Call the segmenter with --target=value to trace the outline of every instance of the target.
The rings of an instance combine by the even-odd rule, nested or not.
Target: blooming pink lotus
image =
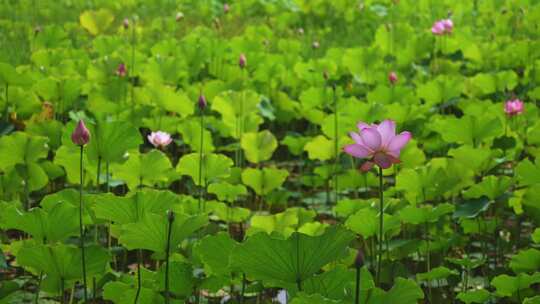
[[[226,2],[223,6],[223,11],[226,15],[230,10],[230,5],[227,3]]]
[[[172,141],[171,135],[166,132],[160,131],[156,131],[158,132],[151,132],[147,137],[150,143],[155,147],[159,149],[161,149],[165,147],[171,143]]]
[[[434,35],[438,35],[451,34],[453,30],[454,25],[452,20],[450,19],[441,19],[443,20],[439,20],[434,23],[431,29],[431,31]]]
[[[524,110],[524,104],[521,100],[516,98],[516,99],[506,101],[504,106],[504,110],[507,115],[512,116],[521,114]]]
[[[75,145],[82,146],[83,146],[89,142],[91,136],[89,131],[85,125],[83,120],[79,120],[79,121],[76,127],[71,136],[72,141]]]
[[[344,151],[353,157],[369,159],[362,165],[361,170],[368,171],[376,164],[381,168],[386,169],[395,164],[400,162],[399,158],[401,149],[408,143],[412,136],[410,132],[406,131],[396,135],[396,125],[394,121],[390,120],[384,120],[379,125],[375,124],[370,125],[363,122],[357,124],[360,133],[352,132],[349,134],[356,143],[344,146]]]

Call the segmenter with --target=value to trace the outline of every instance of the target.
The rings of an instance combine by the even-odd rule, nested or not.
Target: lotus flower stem
[[[82,263],[83,285],[83,295],[84,303],[86,303],[88,299],[87,292],[86,264],[85,253],[84,235],[83,212],[83,187],[84,179],[83,162],[84,146],[80,144],[80,176],[79,199],[79,222],[80,242],[82,258]]]
[[[38,278],[37,288],[35,298],[34,300],[35,304],[38,304],[39,302],[39,295],[41,287],[41,285],[43,277],[43,271],[41,271]]]
[[[60,298],[61,304],[64,304],[65,303],[64,290],[65,281],[63,277],[61,277],[60,280]]]
[[[9,85],[6,81],[5,88],[5,103],[4,112],[4,116],[7,122],[8,120],[9,122]]]
[[[380,277],[382,261],[383,245],[383,240],[384,214],[384,210],[383,187],[383,169],[379,166],[379,196],[380,200],[379,205],[379,229],[378,252],[377,269],[376,280],[377,287],[380,283]]]
[[[198,208],[199,212],[201,212],[202,200],[203,196],[202,175],[203,161],[203,157],[204,131],[204,111],[202,108],[200,111],[200,125],[201,123],[200,131],[200,135],[201,139],[200,140],[199,161],[199,166],[198,170],[199,176],[198,181],[199,187]]]
[[[170,245],[172,232],[172,228],[174,220],[174,213],[170,210],[169,209],[168,216],[168,228],[167,233],[166,253],[165,277],[165,303],[168,304],[170,303],[170,299],[169,274],[169,265]]]
[[[334,173],[334,186],[335,196],[334,201],[335,199],[335,204],[337,205],[339,199],[338,190],[338,168],[339,164],[338,143],[338,111],[336,93],[336,86],[334,83],[332,86],[333,95],[334,115],[334,153],[335,157],[334,170],[333,175]]]
[[[429,227],[429,223],[425,221],[425,228],[426,248],[426,268],[427,272],[431,272],[431,258],[430,251],[431,243],[430,245]],[[429,279],[426,283],[428,288],[428,293],[429,303],[432,303],[432,295],[431,282]]]
[[[100,184],[101,166],[101,162],[102,160],[101,156],[98,156],[97,164],[96,177],[96,187],[99,192]]]
[[[128,77],[131,83],[130,92],[130,96],[132,109],[132,111],[135,105],[134,102],[134,85],[133,78],[134,80],[133,74],[135,70],[135,40],[135,20],[133,20],[133,25],[131,28],[131,65],[128,70]]]
[[[137,289],[136,294],[134,300],[134,304],[137,304],[139,299],[140,293],[142,286],[141,272],[142,262],[142,251],[143,250],[139,249],[137,251]]]
[[[246,277],[245,273],[242,273],[242,283],[240,297],[240,303],[243,304],[244,304],[245,299],[244,295],[246,286]]]
[[[355,295],[355,304],[359,304],[360,302],[360,293],[361,267],[356,267],[356,276]]]

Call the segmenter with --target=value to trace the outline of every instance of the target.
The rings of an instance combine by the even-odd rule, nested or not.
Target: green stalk
[[[37,287],[37,289],[34,301],[36,303],[34,304],[38,304],[39,299],[39,295],[41,287],[41,285],[43,277],[43,271],[41,271],[39,275]]]
[[[61,277],[60,280],[60,299],[62,304],[64,304],[65,303],[64,290],[65,281],[64,278]]]
[[[5,99],[6,103],[4,113],[5,118],[8,123],[9,119],[9,85],[7,82],[5,85]]]
[[[79,222],[80,242],[82,257],[82,263],[83,285],[83,295],[84,303],[86,303],[88,299],[87,292],[87,285],[85,257],[84,231],[83,218],[83,181],[84,183],[83,160],[84,147],[82,144],[80,147],[80,176],[79,199]]]
[[[333,94],[334,116],[334,153],[335,157],[334,172],[334,178],[335,202],[336,206],[339,200],[338,189],[338,172],[337,174],[339,164],[338,143],[338,111],[337,107],[336,88],[335,84],[333,85],[332,86]]]
[[[172,231],[172,227],[174,220],[174,213],[170,210],[169,209],[168,220],[167,242],[166,245],[166,255],[165,276],[165,303],[168,304],[170,303],[170,296],[169,277],[169,264],[170,246]]]
[[[244,295],[246,286],[246,277],[245,273],[242,273],[242,284],[240,298],[240,303],[243,304],[244,304],[245,299]]]
[[[361,267],[356,267],[356,277],[355,294],[355,304],[359,304],[360,302],[360,287],[361,271]]]
[[[143,250],[139,249],[137,251],[137,289],[134,301],[134,304],[137,304],[139,299],[140,293],[142,286],[141,277],[142,257],[142,251]]]
[[[430,245],[429,226],[428,222],[425,222],[425,228],[426,248],[426,268],[427,272],[431,272],[431,264]],[[428,280],[426,283],[427,283],[428,291],[429,303],[433,303],[432,300],[432,296],[431,281]]]
[[[379,208],[379,239],[377,268],[376,281],[376,285],[379,286],[380,282],[380,277],[382,261],[383,243],[383,229],[384,225],[383,220],[384,211],[383,188],[383,169],[379,166],[379,195],[380,199]]]
[[[198,180],[199,186],[198,209],[199,213],[201,212],[202,199],[203,195],[202,177],[203,157],[204,132],[204,111],[202,108],[200,111],[200,116],[201,130],[200,134],[201,138],[200,141],[199,162],[199,166],[198,170],[199,176]]]

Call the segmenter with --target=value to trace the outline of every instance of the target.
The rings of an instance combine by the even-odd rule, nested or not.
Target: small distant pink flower
[[[127,69],[124,63],[120,63],[117,68],[116,73],[119,77],[125,77],[127,74]]]
[[[128,29],[130,24],[129,20],[128,18],[124,18],[123,21],[123,25],[124,29]]]
[[[314,49],[318,49],[320,47],[320,43],[318,41],[314,41],[312,44],[312,48]]]
[[[361,171],[369,171],[375,164],[384,169],[391,167],[392,165],[400,162],[399,158],[401,149],[408,143],[412,136],[410,132],[406,131],[396,135],[396,125],[394,121],[390,120],[385,120],[378,124],[367,124],[363,122],[358,122],[359,133],[351,132],[350,135],[356,143],[344,146],[344,152],[356,158],[369,159],[361,167]]]
[[[76,127],[71,136],[72,141],[75,145],[82,146],[83,146],[89,142],[91,136],[89,131],[85,125],[83,120],[79,120],[79,121]]]
[[[241,54],[240,54],[238,63],[240,67],[240,68],[244,69],[247,64],[247,59],[244,53],[243,53]]]
[[[397,74],[393,71],[389,73],[388,77],[389,83],[393,85],[397,83],[398,79],[398,78]]]
[[[226,15],[230,10],[230,5],[227,3],[226,2],[223,6],[223,10]]]
[[[504,110],[507,115],[512,116],[521,114],[524,110],[524,104],[521,100],[516,98],[516,99],[506,101],[504,106]]]
[[[169,145],[172,141],[171,135],[167,133],[162,131],[158,131],[156,132],[151,132],[147,137],[150,143],[155,147],[161,149]]]
[[[450,19],[443,19],[435,22],[431,28],[431,32],[435,35],[440,35],[451,34],[453,30],[454,25],[452,20]]]
[[[452,20],[450,19],[443,19],[441,21],[446,32],[447,33],[449,34],[452,33],[454,25]]]

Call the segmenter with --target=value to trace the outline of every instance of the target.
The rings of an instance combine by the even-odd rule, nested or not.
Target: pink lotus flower
[[[361,167],[361,171],[368,171],[376,164],[385,170],[395,164],[400,162],[399,158],[401,149],[408,143],[412,136],[410,132],[406,131],[396,135],[396,125],[394,121],[390,120],[384,120],[379,125],[375,124],[370,125],[363,122],[358,122],[359,133],[351,132],[350,135],[356,143],[344,146],[344,152],[354,157],[369,159]]]
[[[238,63],[239,63],[240,68],[244,69],[247,64],[247,59],[244,53],[243,53],[241,54],[240,54]]]
[[[151,132],[147,137],[150,143],[155,147],[159,149],[161,149],[165,147],[171,143],[172,141],[171,135],[167,133],[162,131],[158,131],[156,132]]]
[[[205,97],[202,93],[199,95],[198,102],[198,106],[200,110],[204,110],[206,108],[207,104],[207,102]]]
[[[79,120],[79,121],[76,127],[71,136],[72,141],[75,145],[82,146],[83,146],[89,142],[91,136],[89,131],[85,125],[83,120]]]
[[[120,63],[117,68],[116,73],[119,77],[125,77],[127,74],[127,69],[124,63]]]
[[[226,2],[223,6],[223,11],[226,15],[230,10],[230,5],[227,3]]]
[[[397,74],[393,71],[389,73],[388,77],[389,83],[393,85],[397,83],[398,79]]]
[[[506,101],[504,106],[504,110],[507,115],[512,116],[521,114],[524,110],[524,104],[521,100],[516,98],[516,99]]]
[[[431,29],[431,31],[434,35],[438,35],[451,34],[453,30],[453,25],[454,27],[453,21],[450,19],[441,19],[443,20],[439,20],[434,23]]]

